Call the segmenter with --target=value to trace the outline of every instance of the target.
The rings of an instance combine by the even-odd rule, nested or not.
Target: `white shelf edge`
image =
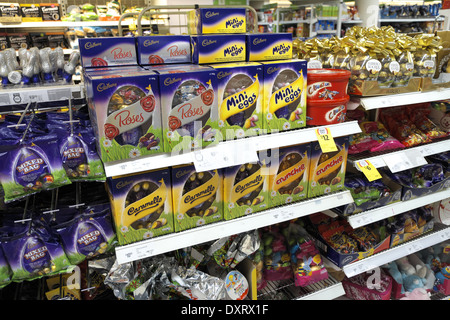
[[[388,205],[382,207],[369,210],[347,217],[349,224],[354,228],[356,228],[367,225],[374,222],[403,213],[413,209],[445,199],[450,197],[450,189],[445,189],[445,190],[413,199],[406,201],[401,201]]]
[[[347,204],[353,201],[349,191],[342,191],[336,193],[306,200],[288,205],[272,208],[266,210],[231,220],[224,221],[158,237],[127,245],[121,246],[115,248],[117,260],[119,264],[135,261],[190,246],[233,235],[301,217],[337,206]]]
[[[341,282],[339,282],[335,284],[326,288],[320,290],[309,294],[303,297],[301,297],[295,300],[332,300],[339,297],[345,295],[345,291]]]
[[[316,30],[316,33],[319,34],[330,34],[335,33],[338,31],[336,30]]]
[[[437,231],[432,231],[407,242],[360,260],[346,265],[342,269],[347,277],[352,277],[381,266],[385,264],[416,252],[436,244],[450,239],[450,226],[444,226]]]
[[[420,145],[415,147],[408,148],[390,152],[385,154],[366,158],[357,160],[350,160],[356,168],[356,163],[362,160],[367,160],[371,162],[374,167],[379,168],[385,167],[387,165],[383,159],[384,156],[401,155],[409,150],[416,150],[420,152],[423,157],[424,157],[440,153],[445,152],[450,150],[450,139],[429,143],[424,145]]]
[[[249,143],[254,144],[256,151],[267,150],[280,147],[317,141],[316,131],[316,127],[295,130],[264,135],[229,141],[220,142],[217,147],[220,154],[220,147],[227,151],[231,145],[236,150],[247,150]],[[140,157],[136,159],[119,161],[104,163],[105,172],[107,177],[139,172],[147,170],[183,164],[192,163],[194,158],[194,152],[188,151],[183,153],[172,155],[168,153]],[[362,132],[356,120],[327,126],[323,126],[330,129],[330,132],[333,137],[339,137]]]
[[[431,17],[427,18],[382,18],[379,20],[381,23],[386,22],[384,23],[403,22],[407,23],[414,22],[432,22],[436,21],[436,17]],[[443,21],[443,18],[438,17],[437,20],[439,22]]]
[[[427,92],[415,92],[398,94],[386,95],[370,97],[361,97],[360,100],[361,105],[363,106],[365,110],[371,110],[390,107],[412,104],[435,101],[450,99],[450,89],[442,88],[440,90],[436,90]]]
[[[84,25],[95,26],[118,26],[118,21],[77,21],[73,22],[67,21],[43,21],[41,22],[24,22],[15,24],[11,23],[0,23],[0,29],[7,28],[51,28],[74,27],[79,27]],[[121,26],[128,26],[136,23],[134,18],[134,20],[125,20],[121,22]],[[151,22],[147,20],[142,20],[142,24],[148,24]]]

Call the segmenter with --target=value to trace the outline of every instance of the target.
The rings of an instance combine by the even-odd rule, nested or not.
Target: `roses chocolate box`
[[[81,61],[82,68],[114,66],[137,65],[137,60],[135,38],[131,37],[104,37],[100,38],[78,38]]]
[[[168,36],[160,35],[158,36],[140,36],[136,37],[137,59],[138,64],[145,66],[148,65],[177,63],[191,63],[191,50],[190,37],[187,35],[170,35]]]
[[[86,94],[92,126],[96,135],[98,152],[103,162],[135,158],[144,155],[155,154],[163,151],[163,145],[161,122],[161,108],[159,94],[159,86],[158,75],[154,72],[142,69],[134,71],[120,68],[113,72],[85,73]]]

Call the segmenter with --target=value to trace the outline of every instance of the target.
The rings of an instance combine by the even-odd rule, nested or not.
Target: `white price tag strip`
[[[410,150],[405,150],[404,152],[409,162],[415,167],[423,166],[424,165],[428,163],[422,154],[419,149],[408,149]]]
[[[213,146],[197,151],[193,152],[193,161],[196,171],[199,172],[216,169],[249,163],[257,162],[259,159],[254,145],[248,142],[241,142],[241,148],[236,148],[236,145],[226,143]]]
[[[396,153],[384,155],[383,159],[386,165],[392,173],[394,173],[406,170],[414,167],[412,163],[408,160],[405,153],[403,152],[396,152]]]

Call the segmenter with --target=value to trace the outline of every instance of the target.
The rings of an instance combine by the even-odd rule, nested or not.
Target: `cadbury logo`
[[[180,170],[182,171],[178,171],[176,174],[176,177],[179,178],[180,178],[185,175],[191,172],[191,170]]]
[[[281,67],[270,67],[267,69],[267,73],[270,74],[275,72],[281,69],[279,68]]]
[[[255,38],[253,41],[253,45],[257,45],[261,43],[263,43],[267,41],[267,39],[261,38]]]
[[[213,44],[217,43],[217,40],[203,40],[202,42],[202,46],[205,47],[210,45]]]
[[[232,74],[232,72],[225,72],[221,71],[217,74],[217,78],[220,79],[221,79],[228,76]]]
[[[168,86],[174,83],[181,81],[181,78],[168,78],[164,80],[164,85],[167,86]]]
[[[133,183],[135,181],[131,180],[129,181],[120,181],[116,184],[116,188],[119,189],[120,189],[129,185]]]
[[[159,44],[159,40],[146,40],[143,42],[143,46],[146,47],[156,44]]]
[[[100,46],[103,44],[100,42],[86,42],[84,46],[86,50],[88,50],[94,48],[98,46]]]
[[[101,92],[117,86],[117,83],[100,83],[99,85],[98,83],[97,90],[99,92]]]
[[[205,13],[205,17],[208,18],[209,18],[219,15],[219,13],[217,12],[212,11],[208,11]]]

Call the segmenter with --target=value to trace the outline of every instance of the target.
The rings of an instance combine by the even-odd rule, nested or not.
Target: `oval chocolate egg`
[[[22,259],[22,265],[24,269],[30,273],[44,272],[46,273],[50,272],[51,264],[51,258],[46,246],[44,242],[38,238],[34,237],[29,237],[26,241],[23,248]]]
[[[213,177],[211,173],[207,171],[199,173],[195,172],[190,175],[183,187],[182,196],[188,192],[197,188],[206,183]],[[198,216],[203,216],[208,208],[212,205],[216,197],[216,193],[213,195],[204,199],[205,201],[190,209],[185,212],[189,217]]]
[[[63,146],[61,150],[61,154],[64,168],[66,172],[69,177],[82,177],[88,175],[89,169],[85,148],[83,143],[78,136],[68,136],[66,141]]]
[[[199,96],[206,91],[206,87],[203,84],[196,80],[188,80],[181,83],[175,92],[172,101],[172,108],[189,101]],[[199,129],[196,125],[194,125],[197,121],[201,121],[201,127],[203,128],[211,115],[209,109],[203,116],[195,121],[189,122],[182,126],[177,130],[180,135],[184,136],[188,134],[192,137],[196,137],[199,132],[194,132]]]
[[[262,167],[258,164],[253,164],[249,163],[241,165],[235,177],[234,184],[235,185],[253,174],[261,168]],[[257,189],[249,193],[244,195],[236,201],[239,206],[246,205],[250,205],[252,204],[254,199],[258,196],[261,191],[263,187],[262,183]]]
[[[146,197],[152,193],[159,188],[154,182],[148,181],[142,181],[134,184],[128,193],[126,197],[125,203],[125,207],[127,207],[135,202],[140,200]],[[159,218],[164,209],[164,205],[156,211],[149,215],[148,214],[142,217],[138,220],[132,223],[131,225],[134,229],[147,228],[155,221]]]
[[[96,226],[96,225],[87,221],[82,221],[78,226],[76,232],[76,243],[77,251],[82,254],[86,256],[91,256],[95,255],[100,248],[106,243],[105,239],[101,232]]]
[[[237,94],[241,91],[249,87],[253,82],[251,78],[247,75],[243,74],[237,74],[230,79],[225,87],[223,95],[223,99],[225,99],[232,95]],[[256,103],[253,103],[253,105],[245,110],[238,113],[227,118],[228,125],[237,125],[243,127],[246,119],[250,117],[254,111],[256,107]],[[235,96],[238,101],[243,100],[239,96]]]
[[[128,106],[133,104],[137,102],[146,96],[145,92],[141,89],[135,86],[131,85],[127,85],[118,88],[111,97],[108,104],[108,115],[119,110],[126,110]],[[120,134],[114,138],[119,145],[131,145],[136,146],[139,144],[139,140],[148,129],[151,125],[152,121],[151,118],[147,122],[138,127],[131,129]],[[133,117],[133,115],[127,115],[127,117]]]
[[[302,160],[303,156],[296,152],[294,152],[286,155],[280,163],[279,166],[277,174],[281,173],[281,172],[286,170],[293,166]],[[300,183],[303,177],[303,172],[299,177],[287,185],[279,189],[279,193],[282,194],[291,194],[296,186]]]
[[[54,180],[49,178],[50,174],[50,169],[43,156],[42,156],[36,151],[30,148],[24,147],[20,151],[20,152],[14,165],[15,170],[14,174],[14,178],[17,183],[28,189],[37,190],[41,188],[45,182],[51,182]]]
[[[299,78],[295,71],[289,69],[285,69],[278,74],[273,83],[272,92],[273,93],[280,89],[285,87],[289,85]],[[289,119],[290,114],[295,110],[298,104],[297,99],[289,104],[275,111],[276,118],[280,118]]]

